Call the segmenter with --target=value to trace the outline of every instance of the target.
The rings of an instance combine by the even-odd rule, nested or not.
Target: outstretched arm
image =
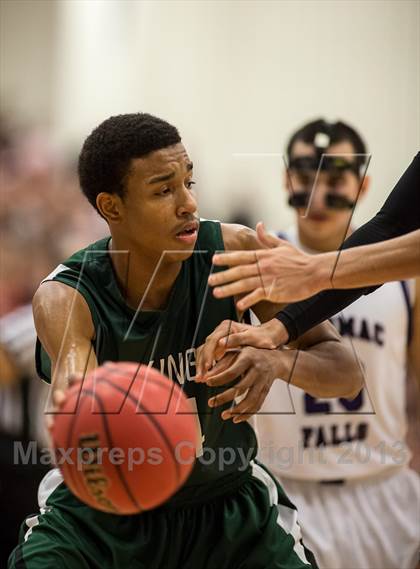
[[[248,293],[237,302],[238,309],[244,310],[263,300],[278,303],[287,303],[302,300],[323,290],[368,287],[390,281],[411,278],[420,275],[420,230],[386,241],[369,245],[360,246],[349,249],[314,255],[307,254],[285,241],[266,233],[262,224],[257,224],[257,232],[261,246],[270,248],[253,251],[240,251],[215,255],[214,264],[232,267],[225,271],[212,274],[209,279],[209,284],[215,286],[214,295],[219,298]]]
[[[396,185],[378,214],[371,220],[356,231],[343,243],[342,249],[384,241],[398,237],[420,229],[420,194],[418,190],[420,181],[420,151]],[[282,326],[284,338],[293,340],[314,326],[335,314],[362,296],[374,291],[376,287],[363,287],[365,288],[322,291],[315,296],[286,307],[278,316]]]

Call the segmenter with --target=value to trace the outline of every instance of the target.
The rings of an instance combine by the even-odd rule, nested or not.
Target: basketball
[[[52,434],[57,463],[70,490],[82,501],[92,507],[109,513],[130,515],[154,508],[164,502],[181,487],[192,470],[198,438],[197,417],[180,387],[151,367],[134,363],[106,363],[88,374],[82,384],[78,383],[70,387],[65,400],[55,416]]]

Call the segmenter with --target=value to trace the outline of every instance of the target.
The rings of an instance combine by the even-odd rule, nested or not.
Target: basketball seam
[[[137,403],[140,409],[144,412],[145,410],[145,416],[148,416],[150,420],[158,431],[161,436],[174,459],[175,466],[177,479],[177,483],[179,483],[181,479],[178,462],[174,456],[171,442],[168,439],[165,432],[161,428],[157,421],[153,418],[152,413],[137,401],[135,399],[130,393],[127,393],[127,398],[129,398],[133,403]],[[120,386],[116,385],[106,378],[103,377],[98,379],[99,382],[104,382],[113,387],[122,393],[126,393],[124,389]]]
[[[109,448],[114,448],[113,443],[111,436],[109,427],[104,410],[104,406],[101,398],[96,394],[92,391],[87,389],[83,389],[82,392],[90,395],[94,397],[101,409],[101,413],[99,413],[102,419],[105,431],[105,436],[109,445]],[[128,484],[121,469],[119,468],[119,464],[112,465],[115,467],[119,477],[126,491],[128,496],[136,508],[137,508],[141,511],[145,510],[138,502],[132,494]]]
[[[126,396],[121,404],[120,409],[121,410],[132,386],[139,373],[140,367],[148,367],[148,369],[153,369],[153,371],[157,371],[153,368],[149,368],[148,366],[144,366],[144,364],[139,364],[134,375],[127,370],[120,370],[116,368],[107,367],[104,369],[104,373],[101,377],[95,378],[94,382],[99,382],[100,380],[107,379],[106,375],[111,374],[115,376],[119,376],[123,375],[131,380],[128,390],[125,392]],[[164,377],[151,375],[147,377],[147,381],[151,381],[159,384],[167,386],[168,380]],[[171,382],[171,397],[176,385],[174,382]],[[169,402],[166,410],[166,412],[169,407]],[[183,392],[183,389],[180,390]]]

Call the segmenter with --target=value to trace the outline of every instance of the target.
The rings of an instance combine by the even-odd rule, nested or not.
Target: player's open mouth
[[[181,230],[176,233],[176,238],[188,244],[194,244],[197,238],[198,230],[198,222],[190,222],[184,226]]]

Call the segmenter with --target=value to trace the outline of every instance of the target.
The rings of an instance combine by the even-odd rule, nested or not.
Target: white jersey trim
[[[269,473],[256,463],[252,461],[252,476],[258,479],[266,486],[269,497],[270,505],[276,507],[278,512],[277,519],[277,523],[285,532],[293,537],[294,541],[294,550],[297,556],[305,563],[310,564],[305,554],[304,548],[301,542],[302,536],[300,527],[298,523],[297,512],[295,509],[278,504],[278,492],[276,484],[274,480],[269,474]]]
[[[49,275],[42,280],[40,284],[44,283],[45,282],[53,280],[56,275],[66,270],[70,270],[71,269],[63,264],[59,264]]]

